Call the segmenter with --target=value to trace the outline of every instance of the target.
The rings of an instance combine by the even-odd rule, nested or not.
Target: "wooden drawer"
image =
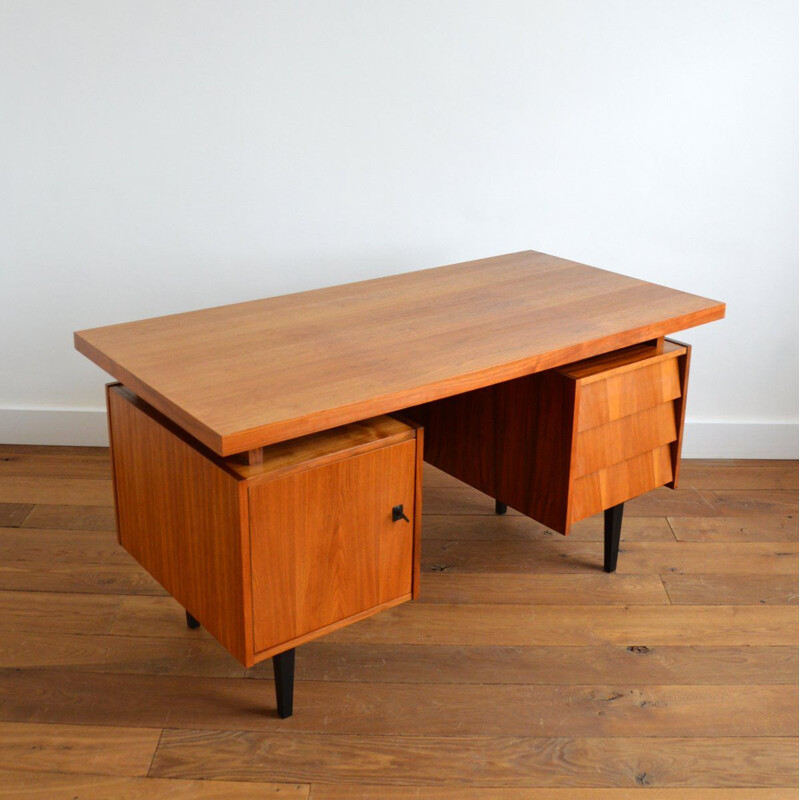
[[[672,457],[669,445],[665,445],[644,452],[627,460],[615,463],[574,480],[572,490],[570,520],[574,522],[616,505],[668,483],[673,479]]]
[[[567,525],[663,485],[673,483],[677,475],[688,363],[688,347],[668,340],[660,347],[642,345],[561,368],[558,372],[567,380],[575,382],[575,426],[567,505]]]
[[[230,652],[246,666],[418,595],[422,429],[387,415],[264,448],[257,459],[220,458],[119,384],[107,388],[119,542]],[[406,519],[393,520],[393,507],[402,505]]]
[[[678,360],[671,349],[662,357],[657,357],[653,363],[648,358],[639,366],[622,371],[600,372],[589,378],[580,379],[582,385],[577,430],[584,431],[672,401],[681,396],[681,380]]]
[[[575,479],[617,463],[630,459],[639,454],[652,451],[677,440],[678,436],[674,402],[667,402],[589,429],[577,431],[572,477]]]

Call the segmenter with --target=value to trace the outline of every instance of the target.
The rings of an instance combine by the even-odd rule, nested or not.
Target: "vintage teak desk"
[[[574,521],[605,511],[605,570],[615,570],[624,502],[653,488],[677,483],[689,367],[690,347],[664,338],[667,334],[724,317],[722,303],[532,251],[528,251],[323,289],[76,332],[75,347],[120,382],[106,387],[119,542],[184,606],[189,627],[203,626],[246,667],[272,656],[280,717],[291,715],[295,646],[419,595],[422,473],[423,459],[495,498],[498,514],[509,505],[565,535]]]

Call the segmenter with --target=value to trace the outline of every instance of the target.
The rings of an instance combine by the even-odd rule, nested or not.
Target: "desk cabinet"
[[[405,413],[426,427],[425,460],[559,532],[566,534],[575,522],[666,484],[674,488],[677,482],[688,375],[690,347],[676,342],[657,340],[410,409]]]
[[[262,482],[254,481],[248,490],[254,642],[255,654],[269,654],[286,642],[299,641],[338,626],[342,620],[350,621],[411,597],[413,577],[416,442],[413,438],[330,463]],[[393,519],[392,509],[401,506],[408,519]]]
[[[422,430],[387,415],[268,447],[258,454],[257,463],[215,455],[118,383],[107,389],[119,541],[187,610],[245,666],[294,648],[298,644],[412,598],[418,593]]]

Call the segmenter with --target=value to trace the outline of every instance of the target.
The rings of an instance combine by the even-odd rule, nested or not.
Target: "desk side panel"
[[[575,435],[576,383],[555,371],[549,371],[498,385],[497,390],[497,403],[495,415],[497,422],[497,499],[565,536],[569,531],[570,473],[574,453]]]
[[[569,528],[568,506],[570,465],[573,451],[576,382],[554,371],[548,371],[404,410],[404,414],[425,427],[424,458],[428,463],[561,533],[567,533]]]
[[[677,440],[671,445],[671,452],[673,472],[673,480],[666,484],[670,488],[675,490],[678,486],[682,445],[685,423],[686,408],[688,393],[689,372],[691,359],[691,345],[677,342],[673,344],[682,344],[686,349],[685,354],[679,357],[678,362],[681,384],[681,394],[675,401],[675,415],[678,434]]]
[[[495,496],[497,466],[495,452],[496,412],[495,393],[496,387],[489,387],[402,410],[403,415],[424,428],[424,460],[469,485],[491,496]]]
[[[116,502],[120,543],[146,570],[230,652],[244,664],[247,659],[245,633],[240,490],[240,482],[159,422],[149,408],[123,387],[115,386],[108,389],[108,406],[111,430]]]

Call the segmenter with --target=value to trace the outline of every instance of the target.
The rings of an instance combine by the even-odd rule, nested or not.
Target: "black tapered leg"
[[[295,648],[273,656],[273,665],[278,713],[279,717],[283,719],[291,716],[293,712],[293,688],[294,678]]]
[[[610,573],[616,571],[619,548],[624,507],[624,503],[621,503],[604,511],[604,567],[605,571]]]
[[[195,629],[200,627],[200,622],[195,618],[187,611],[186,614],[186,620],[187,626],[191,629]]]
[[[507,505],[497,500],[496,499],[495,506],[495,513],[499,515],[504,515],[507,511]]]

